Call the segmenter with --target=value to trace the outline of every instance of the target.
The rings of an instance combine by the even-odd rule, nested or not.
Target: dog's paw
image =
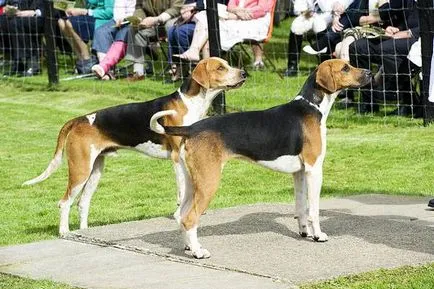
[[[314,236],[313,239],[314,240],[317,242],[324,242],[328,241],[328,237],[326,233],[321,232],[320,234]]]
[[[203,259],[210,258],[211,255],[209,251],[205,249],[201,248],[197,250],[192,253],[192,256],[197,259]]]
[[[306,232],[299,232],[299,235],[304,238],[308,237],[308,233]]]
[[[70,228],[60,228],[59,231],[59,237],[63,238],[64,237],[70,232],[69,229]]]

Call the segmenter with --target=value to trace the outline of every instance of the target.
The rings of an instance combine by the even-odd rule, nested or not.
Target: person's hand
[[[332,10],[333,11],[335,15],[340,15],[344,13],[345,12],[345,8],[340,2],[336,1],[333,3]]]
[[[140,26],[147,28],[155,26],[158,24],[158,17],[146,17],[140,22]]]
[[[35,16],[35,11],[33,10],[25,10],[21,11],[17,11],[16,16],[19,17],[31,17]]]
[[[365,16],[361,16],[359,20],[360,25],[364,25],[377,23],[380,20],[375,16],[371,15],[367,15]]]
[[[17,7],[9,5],[5,5],[7,6],[4,6],[4,13],[9,16],[16,16],[16,15],[19,10],[18,11]]]
[[[182,7],[180,11],[181,17],[183,20],[187,20],[191,18],[194,10],[196,8],[192,6],[188,6],[186,7]]]
[[[407,31],[399,31],[392,35],[394,36],[391,36],[395,39],[402,39],[411,38],[411,34],[408,29]]]
[[[76,16],[87,15],[88,13],[87,9],[79,8],[69,8],[65,10],[66,15],[69,16]]]
[[[340,16],[334,16],[332,23],[332,30],[335,32],[340,32],[342,31],[344,27],[340,22],[339,19],[340,21]]]
[[[119,19],[118,21],[117,19],[114,26],[119,28],[120,26],[121,28],[122,24],[125,20]]]
[[[398,32],[399,32],[399,28],[391,26],[388,26],[385,30],[385,35],[390,37],[394,37],[394,34]]]
[[[232,20],[237,20],[238,18],[239,17],[235,14],[231,12],[228,12],[227,14],[227,18],[223,18],[225,19]]]
[[[238,9],[240,10],[236,10],[235,14],[237,15],[239,19],[244,20],[250,20],[252,19],[252,15],[251,15],[250,11],[249,11],[245,9]]]

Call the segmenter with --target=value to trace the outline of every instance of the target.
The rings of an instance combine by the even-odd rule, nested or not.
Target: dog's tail
[[[189,126],[163,126],[158,123],[158,119],[165,116],[171,115],[173,116],[177,114],[178,113],[174,110],[164,110],[166,111],[161,111],[154,114],[151,119],[150,122],[150,126],[151,130],[159,134],[164,134],[180,136],[189,136],[190,134]]]
[[[53,158],[50,162],[48,166],[42,174],[35,178],[27,181],[21,185],[32,185],[43,181],[46,179],[60,167],[62,160],[62,156],[65,143],[67,135],[75,124],[76,123],[76,119],[69,121],[64,125],[60,131],[58,136],[56,150]]]

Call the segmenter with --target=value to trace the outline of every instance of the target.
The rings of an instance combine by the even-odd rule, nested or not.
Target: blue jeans
[[[94,39],[92,45],[93,50],[99,52],[106,53],[109,49],[113,42],[117,41],[121,41],[127,43],[128,39],[129,26],[126,25],[119,28],[114,26],[116,21],[111,20],[110,21],[102,25],[95,30],[94,35]]]
[[[187,50],[190,46],[193,36],[196,23],[191,22],[180,25],[175,25],[169,28],[168,35],[168,59],[169,63],[172,63],[172,54],[178,54],[182,53]]]

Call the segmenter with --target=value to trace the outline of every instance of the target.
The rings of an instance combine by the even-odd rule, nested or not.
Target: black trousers
[[[416,42],[416,38],[400,39],[379,38],[373,39],[368,39],[364,38],[358,40],[351,44],[349,48],[350,60],[351,65],[362,68],[369,69],[373,69],[372,64],[376,64],[378,67],[382,67],[383,83],[372,83],[362,90],[362,101],[367,102],[376,102],[373,100],[391,100],[399,98],[405,103],[411,103],[411,99],[407,98],[410,91],[411,70],[407,56],[412,44]],[[400,91],[399,95],[395,92]]]
[[[9,57],[10,56],[11,44],[10,36],[11,36],[10,32],[10,28],[12,25],[11,18],[4,15],[0,15],[0,53],[4,55],[5,57]]]
[[[2,40],[0,44],[3,51],[9,52],[11,60],[16,63],[21,63],[26,64],[29,68],[39,64],[41,51],[41,39],[43,35],[44,21],[43,17],[14,17],[0,16],[0,32]]]

